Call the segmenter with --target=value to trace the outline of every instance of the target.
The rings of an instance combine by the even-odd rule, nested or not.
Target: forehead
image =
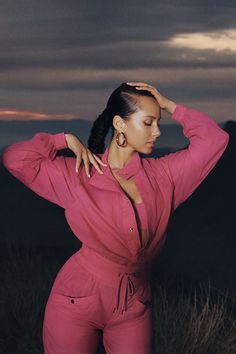
[[[144,97],[140,97],[137,103],[138,108],[139,108],[137,112],[134,114],[137,116],[143,117],[144,116],[151,116],[156,118],[160,118],[161,114],[161,109],[159,103],[154,98],[150,97],[142,96]]]

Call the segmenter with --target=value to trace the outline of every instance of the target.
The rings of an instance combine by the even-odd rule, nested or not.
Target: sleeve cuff
[[[58,133],[53,135],[54,139],[54,145],[57,151],[58,150],[64,149],[68,147],[67,142],[65,136],[65,132],[60,132],[62,133]]]
[[[181,123],[185,117],[186,116],[186,112],[188,108],[184,105],[182,104],[176,104],[176,106],[175,111],[171,114],[173,115],[171,115],[173,119]]]

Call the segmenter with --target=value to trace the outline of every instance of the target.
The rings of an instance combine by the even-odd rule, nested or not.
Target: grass
[[[236,313],[233,295],[216,291],[208,284],[185,288],[181,281],[171,282],[167,279],[159,281],[154,279],[155,287],[153,294],[153,320],[154,342],[154,354],[236,354]],[[2,244],[0,261],[1,267],[0,278],[1,282],[0,293],[0,313],[1,317],[0,340],[1,353],[8,354],[43,354],[41,331],[44,310],[50,290],[57,272],[65,262],[76,250],[66,249],[41,249],[31,246],[20,246],[8,244]],[[97,354],[105,353],[102,342]]]
[[[175,297],[168,294],[165,286],[161,285],[159,291],[154,296],[154,333],[156,353],[165,354],[229,354],[236,353],[236,319],[234,299],[230,295],[224,294],[217,294],[211,288],[210,284],[200,285],[185,294],[181,285],[178,286]]]

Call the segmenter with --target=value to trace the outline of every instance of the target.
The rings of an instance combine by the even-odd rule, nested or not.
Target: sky
[[[138,0],[121,1],[39,0],[18,0],[0,1],[0,120],[68,120],[79,118],[94,121],[103,110],[112,91],[124,81],[141,81],[156,87],[163,95],[175,102],[206,112],[213,117],[216,122],[223,122],[236,119],[235,107],[236,79],[236,1],[205,0],[151,1],[146,2]],[[161,124],[172,123],[170,115],[165,113]]]

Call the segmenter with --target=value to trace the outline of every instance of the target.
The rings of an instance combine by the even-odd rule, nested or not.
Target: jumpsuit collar
[[[103,162],[107,163],[107,166],[99,165],[103,172],[101,175],[93,165],[92,167],[90,180],[89,178],[88,183],[98,188],[117,191],[118,183],[115,178],[113,174],[109,165],[108,160],[109,146],[107,146],[103,154],[97,154]],[[140,155],[136,150],[125,165],[115,173],[124,179],[127,180],[130,178],[139,174],[143,167]]]
[[[117,171],[117,175],[121,177],[126,180],[127,180],[137,174],[140,170],[142,166],[141,159],[139,154],[136,150],[134,152],[126,164],[126,165],[121,168]],[[112,173],[108,162],[108,158],[109,150],[110,146],[107,146],[104,152],[101,156],[102,161],[106,163],[107,165],[108,166],[103,166],[103,170],[104,174],[109,175],[113,174]]]

